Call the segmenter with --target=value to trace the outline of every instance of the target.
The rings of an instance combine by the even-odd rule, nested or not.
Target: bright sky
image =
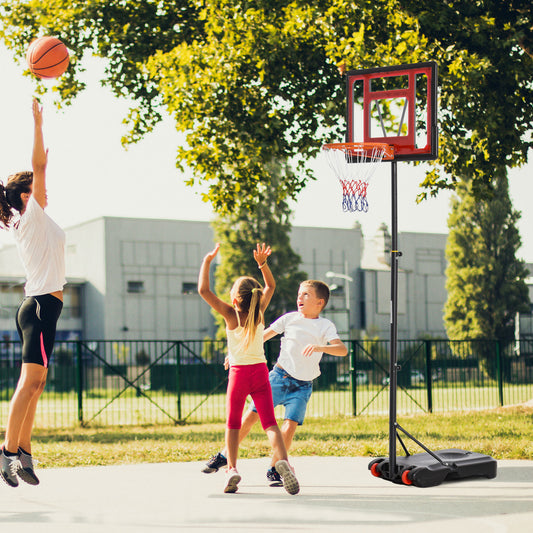
[[[176,151],[180,138],[169,118],[141,142],[125,150],[120,143],[120,137],[127,132],[122,122],[127,113],[127,102],[114,98],[110,91],[102,88],[99,81],[103,75],[102,61],[87,60],[85,79],[88,87],[69,108],[56,110],[51,93],[40,100],[44,105],[44,141],[49,150],[48,179],[49,215],[64,228],[101,216],[157,218],[209,221],[214,217],[210,205],[202,202],[199,189],[185,186],[186,177],[175,168]],[[371,237],[383,221],[391,228],[390,164],[381,164],[371,181],[368,196],[370,207],[368,213],[356,215],[342,212],[340,186],[324,160],[320,158],[312,164],[317,180],[309,184],[294,203],[293,225],[341,228],[351,228],[356,220],[361,223],[365,237]],[[25,66],[15,63],[8,51],[0,44],[0,71],[3,75],[0,90],[0,178],[4,184],[8,175],[20,170],[31,169],[32,126],[31,101],[35,88],[34,82],[23,74]],[[400,232],[446,233],[450,194],[445,193],[418,206],[415,201],[423,175],[423,167],[414,167],[407,163],[398,163],[398,224]],[[518,256],[533,263],[533,211],[529,209],[533,190],[533,162],[527,166],[510,172],[511,197],[515,208],[523,213],[519,226],[523,244]],[[0,245],[13,242],[8,232],[0,231]]]

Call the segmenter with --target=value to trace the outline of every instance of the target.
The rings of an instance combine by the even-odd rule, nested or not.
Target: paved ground
[[[241,460],[238,465],[243,478],[237,494],[223,494],[223,473],[205,475],[199,471],[203,463],[148,464],[106,467],[87,467],[40,470],[41,486],[22,485],[16,489],[0,484],[0,532],[61,533],[120,533],[188,531],[196,533],[211,532],[358,532],[402,531],[439,533],[520,532],[533,531],[533,461],[499,461],[496,479],[472,479],[445,483],[428,489],[398,485],[371,476],[367,469],[369,458],[295,457],[293,462],[302,487],[300,494],[291,497],[281,488],[268,487],[265,477],[268,459]]]

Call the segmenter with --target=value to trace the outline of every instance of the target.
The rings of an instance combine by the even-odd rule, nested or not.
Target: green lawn
[[[224,423],[194,423],[186,425],[145,425],[113,427],[96,427],[61,429],[36,429],[34,433],[33,452],[42,467],[63,467],[85,465],[102,465],[149,462],[203,461],[224,445]],[[397,417],[403,427],[431,449],[458,448],[487,454],[497,459],[533,459],[533,407],[522,406],[471,412],[420,414]],[[388,456],[388,415],[351,417],[345,416],[309,417],[303,426],[298,429],[290,454],[297,456],[323,455],[344,456]],[[244,458],[265,457],[271,453],[265,436],[258,425],[243,444],[239,456]],[[405,439],[412,454],[422,451],[414,444]]]

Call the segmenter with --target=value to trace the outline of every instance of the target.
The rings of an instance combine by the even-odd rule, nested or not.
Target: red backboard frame
[[[347,123],[346,142],[373,142],[386,143],[394,147],[395,160],[430,160],[438,158],[437,95],[438,78],[437,65],[434,61],[407,65],[388,66],[368,69],[347,71]],[[380,108],[380,100],[405,101],[400,124],[406,126],[406,134],[380,131],[378,136],[371,131],[372,109]],[[373,89],[373,84],[386,83],[387,78],[396,78],[407,82],[404,86],[390,89]],[[362,103],[363,138],[355,138],[355,109],[360,108]],[[418,128],[416,112],[418,106],[422,105],[425,113],[425,135],[423,130],[423,140],[420,144],[420,128]],[[421,77],[426,79],[425,97],[423,101],[417,100],[417,80]],[[362,101],[355,101],[354,90],[356,83],[362,84],[363,94]]]

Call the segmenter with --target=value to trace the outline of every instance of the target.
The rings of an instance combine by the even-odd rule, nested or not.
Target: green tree
[[[491,200],[477,201],[471,191],[472,183],[462,181],[456,189],[457,195],[452,201],[452,210],[448,222],[450,230],[446,253],[448,261],[447,282],[448,299],[445,306],[445,323],[449,338],[456,340],[472,340],[493,339],[506,343],[514,338],[514,320],[516,312],[526,312],[528,308],[528,290],[523,279],[529,274],[523,261],[516,259],[516,253],[521,243],[516,224],[520,214],[512,209],[505,170],[501,169],[494,177],[495,194]],[[496,372],[491,352],[483,349],[485,345],[473,342],[472,348],[484,361],[484,366],[492,376]]]
[[[311,176],[305,160],[318,152],[327,129],[336,125],[340,134],[344,90],[341,77],[322,46],[317,46],[318,33],[311,21],[316,8],[297,2],[258,0],[248,2],[213,0],[202,2],[191,0],[153,2],[149,0],[110,2],[99,0],[70,1],[62,0],[22,0],[0,2],[3,40],[21,57],[32,38],[42,31],[60,36],[74,52],[72,66],[57,88],[62,99],[73,98],[82,87],[76,79],[83,63],[79,60],[85,51],[109,59],[105,82],[118,96],[132,98],[134,102],[127,120],[131,128],[124,142],[135,142],[155,126],[164,109],[174,118],[177,130],[186,132],[186,144],[177,148],[179,165],[187,165],[194,173],[190,186],[202,182],[208,185],[204,198],[220,213],[242,208],[252,212],[267,194],[279,201],[296,197]],[[273,188],[269,168],[270,164],[281,165],[282,178]]]
[[[178,164],[186,164],[196,173],[190,184],[203,182],[209,185],[205,197],[220,212],[240,206],[253,210],[267,192],[278,199],[295,198],[311,177],[304,161],[317,153],[323,141],[343,137],[344,86],[337,67],[354,68],[435,60],[439,64],[441,91],[439,166],[429,173],[423,185],[433,194],[441,188],[453,188],[460,179],[471,180],[474,195],[490,195],[492,169],[523,164],[532,145],[533,101],[531,42],[533,14],[528,0],[452,0],[421,5],[415,0],[205,0],[145,0],[110,2],[103,0],[12,0],[0,2],[2,37],[20,58],[33,37],[43,31],[61,36],[74,52],[73,65],[58,88],[62,99],[72,98],[82,88],[76,77],[83,64],[78,60],[86,50],[109,60],[105,82],[120,96],[134,99],[128,120],[132,131],[124,142],[134,142],[152,129],[165,108],[173,116],[178,130],[187,132],[187,145],[178,148]],[[271,161],[283,162],[283,177],[273,190],[267,168]]]

